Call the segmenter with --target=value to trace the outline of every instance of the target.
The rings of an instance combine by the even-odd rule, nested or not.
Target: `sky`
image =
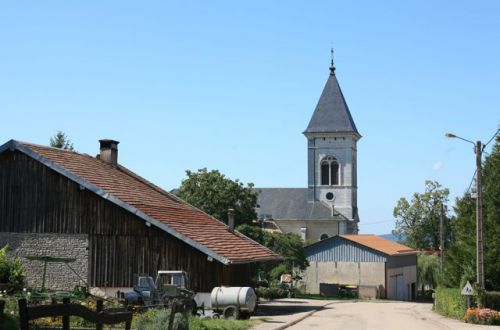
[[[12,1],[0,3],[0,145],[12,139],[47,145],[51,136],[61,129],[72,140],[77,151],[95,155],[99,151],[98,139],[111,138],[119,141],[119,162],[166,189],[177,188],[185,177],[185,170],[218,169],[230,178],[253,183],[258,187],[307,187],[306,139],[303,135],[329,74],[330,48],[334,46],[337,77],[362,139],[358,142],[358,200],[361,233],[385,234],[394,228],[393,209],[398,199],[424,190],[425,180],[436,180],[449,189],[451,203],[468,189],[476,165],[472,145],[456,139],[446,139],[443,134],[451,132],[470,140],[489,140],[500,124],[500,1],[111,1]]]

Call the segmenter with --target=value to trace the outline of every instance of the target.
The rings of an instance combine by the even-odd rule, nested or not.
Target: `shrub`
[[[7,255],[8,245],[6,245],[0,249],[0,283],[6,283],[9,293],[18,292],[22,290],[24,284],[25,274],[23,269],[21,260],[18,257],[14,260],[9,259]]]
[[[461,295],[461,289],[438,287],[435,292],[435,310],[446,316],[458,319],[462,319],[467,309],[467,305],[465,297]]]
[[[268,287],[259,287],[256,289],[256,293],[258,297],[260,297],[271,300],[274,299],[284,298],[288,297],[291,292],[293,292],[293,290],[288,286],[284,284],[274,284],[276,285],[271,285]]]
[[[485,308],[469,308],[466,312],[464,318],[464,322],[471,323],[487,325],[500,325],[500,312],[491,309]]]
[[[249,320],[222,319],[201,319],[197,317],[189,317],[189,329],[192,330],[242,330],[250,328],[253,324],[253,322]]]

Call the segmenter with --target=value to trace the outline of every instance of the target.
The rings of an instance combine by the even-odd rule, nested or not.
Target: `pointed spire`
[[[331,51],[331,64],[329,70],[330,68],[330,75],[335,75],[334,57],[334,51],[332,46]]]

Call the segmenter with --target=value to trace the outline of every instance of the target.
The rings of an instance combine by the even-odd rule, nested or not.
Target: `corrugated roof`
[[[359,134],[356,127],[333,70],[332,70],[307,128],[304,133],[320,133],[353,132]]]
[[[371,234],[360,234],[356,235],[338,235],[343,238],[357,243],[370,248],[374,250],[379,251],[388,255],[393,255],[413,253],[417,253],[418,251],[414,249],[387,239]]]
[[[114,167],[99,159],[85,154],[11,140],[0,148],[0,152],[7,149],[18,150],[40,161],[60,173],[81,184],[88,184],[87,187],[107,199],[150,222],[203,252],[226,264],[279,259],[281,257],[263,246],[237,232],[228,231],[228,226],[175,196],[169,193],[122,166]]]

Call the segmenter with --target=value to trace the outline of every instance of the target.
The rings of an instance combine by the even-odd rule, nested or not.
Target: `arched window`
[[[334,157],[328,156],[321,161],[321,185],[339,185],[339,163]]]
[[[329,237],[328,234],[324,233],[322,235],[321,233],[320,240],[328,239],[327,238]]]
[[[329,171],[330,165],[328,161],[324,160],[321,163],[321,185],[329,185],[330,180],[329,179]]]

